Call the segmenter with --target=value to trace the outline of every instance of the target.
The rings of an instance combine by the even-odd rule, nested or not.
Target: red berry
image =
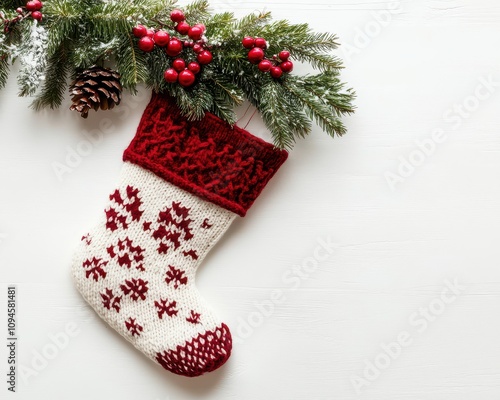
[[[148,36],[144,36],[139,40],[138,45],[139,49],[145,52],[151,52],[154,48],[154,42],[152,38]]]
[[[279,53],[279,57],[281,61],[286,61],[288,60],[290,56],[290,52],[286,51],[282,51]]]
[[[255,41],[255,46],[260,48],[265,49],[267,48],[267,41],[263,38],[256,38]]]
[[[164,73],[164,79],[169,83],[173,83],[177,82],[178,76],[179,75],[178,72],[171,68],[169,69],[167,69]]]
[[[246,48],[249,49],[253,49],[251,48],[255,47],[255,39],[252,37],[244,37],[242,41],[242,45]]]
[[[178,80],[180,85],[184,87],[188,87],[192,85],[195,81],[195,76],[193,72],[187,69],[179,73],[179,75]]]
[[[206,26],[204,24],[200,23],[193,25],[200,28],[201,28],[204,33],[206,30]]]
[[[32,18],[38,21],[41,21],[43,17],[42,13],[39,11],[33,11],[31,14]]]
[[[137,25],[132,29],[132,33],[133,33],[135,37],[140,38],[145,37],[147,33],[147,29],[145,26],[141,25]]]
[[[177,22],[176,23],[184,21],[185,19],[184,13],[180,10],[179,9],[175,9],[171,12],[170,17],[170,18],[173,22]]]
[[[183,35],[187,35],[189,32],[191,27],[190,26],[187,22],[183,21],[181,22],[180,22],[175,26],[175,30],[180,34]]]
[[[153,39],[155,34],[155,31],[152,29],[147,29],[146,33],[146,37],[147,36]]]
[[[279,78],[283,75],[283,71],[282,70],[279,66],[276,66],[271,68],[270,73],[273,78]]]
[[[17,13],[19,14],[23,14],[23,12],[24,12],[22,7],[18,7],[16,10]]]
[[[293,63],[290,61],[285,61],[280,64],[280,67],[283,72],[288,73],[292,71],[293,69]]]
[[[265,55],[263,50],[261,49],[263,48],[256,47],[252,49],[251,49],[248,54],[248,58],[250,62],[256,64],[263,60]]]
[[[181,53],[183,49],[183,45],[181,41],[177,39],[171,39],[166,48],[166,52],[168,56],[172,57],[176,57],[177,56]]]
[[[266,59],[264,60],[262,60],[258,65],[259,70],[263,72],[269,72],[273,66],[272,62]]]
[[[159,31],[154,34],[154,40],[155,44],[161,47],[162,47],[166,46],[169,42],[170,38],[170,35],[165,31]]]
[[[33,1],[28,1],[26,4],[26,9],[29,11],[39,11],[42,7],[42,3],[38,0],[31,0]]]
[[[195,62],[190,62],[188,65],[188,69],[194,73],[194,74],[198,74],[200,72],[201,68],[199,63]]]
[[[203,33],[204,33],[202,28],[198,26],[194,26],[189,29],[188,36],[193,40],[200,40],[202,37]]]
[[[197,55],[197,59],[200,64],[202,65],[206,65],[212,62],[213,58],[213,56],[211,52],[207,50],[203,50]]]
[[[203,46],[199,44],[194,44],[193,47],[193,51],[198,54],[199,53],[202,51],[203,51]]]
[[[173,60],[172,65],[173,69],[174,69],[179,72],[185,69],[186,67],[186,62],[182,59],[180,58]]]

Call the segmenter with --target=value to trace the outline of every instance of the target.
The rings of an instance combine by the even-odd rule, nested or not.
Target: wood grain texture
[[[16,399],[86,399],[155,400],[197,399],[438,400],[500,400],[500,182],[500,50],[500,4],[492,0],[353,1],[325,0],[285,0],[266,1],[213,0],[216,9],[232,9],[239,15],[265,7],[281,18],[309,22],[315,29],[336,31],[347,49],[338,52],[347,61],[343,76],[358,92],[358,113],[346,119],[349,134],[334,141],[316,129],[311,137],[298,143],[290,158],[244,219],[238,219],[208,257],[198,276],[199,289],[227,321],[237,339],[232,358],[222,370],[194,380],[169,375],[142,356],[94,315],[71,284],[69,269],[73,248],[100,211],[119,173],[122,152],[132,137],[149,94],[144,89],[138,99],[128,96],[115,112],[92,115],[87,122],[64,110],[37,114],[27,109],[29,100],[18,99],[15,78],[0,95],[0,269],[1,294],[9,282],[19,285],[20,362],[28,368],[53,342],[54,335],[65,331],[68,323],[75,323],[78,333],[34,374],[21,383]],[[60,181],[51,167],[85,140],[84,131],[105,130],[104,138]],[[410,163],[409,171],[392,188],[387,179],[388,173],[397,174],[403,163]],[[387,361],[385,348],[406,335],[406,344]],[[249,124],[249,130],[260,136],[269,137],[258,117]],[[314,258],[321,240],[332,242],[321,260]],[[368,380],[358,393],[352,379],[356,377]],[[457,282],[457,295],[447,291],[444,303],[443,290]],[[368,364],[385,366],[377,371],[365,372]],[[432,138],[437,129],[444,133],[439,143]],[[5,320],[4,307],[0,305],[0,322]],[[420,148],[427,142],[428,156]],[[310,72],[303,66],[297,72]]]

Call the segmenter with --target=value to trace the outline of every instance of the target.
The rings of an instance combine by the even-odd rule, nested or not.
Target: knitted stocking
[[[287,157],[286,153],[238,128],[232,129],[214,115],[208,114],[202,121],[189,122],[180,115],[172,100],[162,95],[154,95],[143,116],[135,137],[124,154],[124,164],[119,185],[112,193],[97,226],[85,236],[74,258],[72,272],[78,289],[86,300],[104,320],[142,352],[168,370],[180,375],[197,376],[216,369],[225,363],[231,353],[231,333],[200,295],[195,286],[195,274],[199,264],[227,229],[237,215],[243,216]]]

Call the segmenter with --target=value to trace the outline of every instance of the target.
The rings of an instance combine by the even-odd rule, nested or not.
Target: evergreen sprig
[[[0,89],[3,88],[6,84],[8,78],[9,72],[9,66],[8,59],[6,53],[4,53],[0,52]]]
[[[177,35],[169,18],[170,13],[176,6],[176,0],[45,0],[43,11],[44,19],[40,26],[31,19],[23,20],[0,32],[0,89],[6,84],[10,63],[19,58],[22,64],[18,79],[21,96],[34,96],[33,107],[38,110],[46,107],[55,108],[62,104],[68,86],[67,79],[76,77],[80,71],[95,64],[114,68],[120,73],[122,86],[135,94],[138,84],[144,84],[156,91],[164,91],[175,97],[181,111],[189,120],[201,119],[208,110],[232,125],[236,123],[235,108],[246,99],[261,113],[263,120],[272,133],[276,147],[291,148],[298,138],[305,137],[311,130],[313,121],[331,136],[344,134],[346,130],[341,117],[352,112],[355,93],[341,82],[339,74],[343,62],[332,54],[339,44],[335,34],[314,32],[307,24],[293,24],[286,20],[273,21],[270,12],[256,12],[239,19],[230,12],[211,14],[207,0],[196,0],[183,9],[188,24],[203,23],[206,27],[206,36],[214,58],[212,63],[203,67],[196,84],[189,88],[165,82],[163,72],[171,66],[172,60],[159,48],[148,54],[138,48],[132,29],[138,23],[167,30],[173,37]],[[287,75],[275,80],[247,60],[248,51],[240,44],[244,36],[263,37],[268,41],[267,55],[277,54],[282,50],[289,50],[292,60],[310,64],[318,73],[306,76]],[[0,0],[0,14],[4,20],[15,18],[15,8],[24,5],[24,0]],[[43,36],[37,43],[30,42],[36,33]],[[188,59],[196,57],[192,50],[185,49]]]

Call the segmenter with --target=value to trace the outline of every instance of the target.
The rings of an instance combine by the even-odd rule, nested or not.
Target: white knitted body
[[[159,354],[178,351],[172,358],[170,354],[161,364],[173,372],[192,376],[206,372],[206,363],[217,358],[228,358],[230,350],[230,334],[208,305],[201,297],[195,286],[195,274],[198,266],[209,251],[228,228],[236,214],[199,198],[171,184],[137,165],[126,162],[123,167],[117,191],[113,191],[98,224],[82,240],[72,264],[72,273],[78,289],[86,300],[105,321],[153,361],[159,362]],[[208,350],[200,347],[207,346],[206,342],[211,343]],[[199,349],[203,354],[195,354]],[[176,362],[176,357],[183,359]],[[227,345],[229,335],[229,351]]]

